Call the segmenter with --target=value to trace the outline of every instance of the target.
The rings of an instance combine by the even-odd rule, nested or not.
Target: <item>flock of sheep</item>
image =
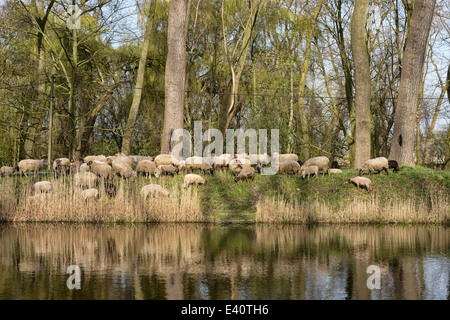
[[[85,201],[95,200],[100,196],[97,187],[101,178],[106,194],[110,197],[115,197],[117,192],[116,186],[110,182],[116,175],[126,180],[135,181],[138,175],[148,177],[172,176],[179,173],[184,173],[184,189],[192,185],[205,185],[207,182],[205,178],[192,172],[197,170],[204,175],[212,175],[216,172],[230,172],[234,177],[234,182],[243,181],[250,182],[254,180],[256,172],[260,173],[265,167],[276,162],[279,174],[299,175],[304,179],[313,176],[317,178],[321,170],[323,175],[343,173],[340,169],[330,168],[328,158],[324,156],[314,157],[303,162],[299,160],[297,154],[262,154],[254,155],[242,154],[238,155],[224,154],[219,156],[203,157],[192,157],[179,161],[171,155],[161,154],[155,157],[145,156],[126,156],[121,153],[114,156],[88,156],[83,159],[71,161],[66,158],[60,158],[55,160],[52,166],[56,178],[63,176],[71,176],[75,186],[82,189],[81,196]],[[359,176],[348,179],[348,183],[356,185],[358,189],[363,187],[370,193],[373,189],[371,180],[361,176],[366,172],[370,173],[385,171],[388,176],[388,169],[393,168],[395,173],[399,170],[397,161],[379,157],[365,162],[359,171]],[[1,176],[9,176],[19,171],[20,175],[30,173],[36,175],[38,171],[48,166],[48,161],[27,159],[19,162],[18,167],[0,167]],[[163,196],[168,198],[169,192],[159,184],[149,184],[142,188],[140,194],[144,202],[149,197]],[[40,181],[31,186],[35,197],[43,193],[53,192],[53,184],[48,181]]]

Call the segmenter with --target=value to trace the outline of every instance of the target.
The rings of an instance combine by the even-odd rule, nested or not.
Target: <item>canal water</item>
[[[450,287],[449,228],[438,226],[355,226],[243,225],[164,224],[154,225],[96,225],[2,224],[0,228],[0,300],[38,299],[45,300],[94,299],[99,300],[134,299],[169,300],[174,299],[207,300],[250,299],[255,300],[380,299],[398,300],[411,299],[449,299]]]

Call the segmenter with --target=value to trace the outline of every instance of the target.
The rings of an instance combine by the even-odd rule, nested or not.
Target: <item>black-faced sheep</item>
[[[184,188],[186,189],[191,185],[197,185],[201,184],[206,185],[207,183],[207,181],[202,177],[198,175],[194,174],[187,174],[184,178]]]
[[[365,188],[366,188],[368,192],[369,192],[373,191],[372,187],[372,183],[370,179],[363,177],[358,176],[358,177],[351,178],[346,182],[356,185],[359,192],[360,187]]]
[[[145,202],[150,195],[152,198],[157,197],[169,197],[169,193],[166,189],[161,186],[157,184],[148,184],[150,185],[146,185],[141,189],[140,194],[142,200]]]
[[[103,162],[95,160],[89,162],[88,165],[90,167],[90,171],[98,176],[107,180],[111,178],[113,178],[113,171],[111,166],[104,162]]]
[[[250,177],[251,182],[252,181],[254,181],[255,175],[255,169],[252,167],[248,168],[246,168],[241,170],[241,171],[238,175],[234,177],[234,181],[236,182],[240,180],[242,180],[243,181],[245,179],[247,183]]]
[[[314,165],[310,165],[312,166],[303,167],[303,168],[301,171],[301,175],[302,179],[305,179],[306,175],[308,178],[309,181],[311,175],[314,175],[316,179],[318,176],[319,169],[318,166]]]
[[[35,176],[36,175],[38,171],[46,166],[48,166],[48,164],[47,160],[38,160],[28,159],[24,160],[21,160],[18,165],[20,174],[24,174],[27,178],[27,172],[33,172]]]
[[[55,159],[52,166],[53,170],[56,170],[56,168],[58,164],[61,165],[65,165],[70,166],[71,164],[69,159],[67,158],[57,158],[59,159]]]
[[[362,176],[365,171],[369,171],[369,175],[372,175],[372,172],[376,171],[380,172],[384,170],[388,176],[388,171],[389,167],[388,160],[384,157],[377,157],[379,158],[370,159],[364,162],[364,163],[359,171],[359,176]]]
[[[315,165],[323,172],[323,176],[326,174],[324,173],[328,173],[329,167],[329,160],[327,157],[323,156],[319,156],[317,157],[311,158],[305,161],[303,165],[301,166],[301,170],[306,167],[313,165]]]
[[[390,170],[392,168],[394,173],[397,173],[399,170],[399,166],[397,161],[395,160],[388,160],[388,166]]]
[[[0,173],[1,177],[8,176],[12,176],[18,169],[18,167],[14,167],[4,166],[0,168]]]

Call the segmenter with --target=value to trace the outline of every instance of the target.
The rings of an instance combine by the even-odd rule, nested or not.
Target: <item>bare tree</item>
[[[415,124],[417,100],[419,93],[420,83],[422,80],[422,68],[425,58],[424,54],[426,49],[428,37],[430,30],[435,8],[435,0],[416,0],[414,9],[412,15],[410,29],[406,41],[402,65],[402,70],[397,105],[394,118],[394,128],[390,154],[389,158],[397,160],[400,166],[414,166],[414,156],[415,146],[414,142],[415,134]]]
[[[153,23],[156,5],[156,0],[150,0],[150,2],[147,17],[147,21],[143,44],[141,52],[135,87],[133,99],[129,113],[127,124],[124,130],[124,133],[121,152],[128,155],[130,151],[130,147],[132,136],[138,113],[139,107],[141,100],[144,81],[145,70],[146,64],[150,43],[153,27]]]

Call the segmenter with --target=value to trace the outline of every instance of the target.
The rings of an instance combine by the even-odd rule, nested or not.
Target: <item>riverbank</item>
[[[217,174],[207,178],[208,184],[186,190],[182,188],[183,176],[145,179],[141,177],[134,183],[125,182],[119,179],[114,181],[118,189],[117,197],[109,199],[101,186],[99,187],[100,199],[93,203],[85,203],[80,196],[80,192],[68,178],[56,180],[52,177],[39,176],[37,180],[48,180],[53,182],[54,190],[52,194],[31,198],[30,185],[36,181],[34,177],[22,178],[16,177],[0,179],[0,221],[88,222],[199,222],[282,223],[418,223],[449,224],[450,171],[436,171],[422,172],[405,169],[396,174],[390,173],[388,177],[384,173],[370,176],[374,192],[369,193],[346,182],[349,178],[357,175],[356,171],[345,171],[341,174],[303,180],[297,176],[279,175],[269,176],[257,175],[253,183],[240,182],[235,183],[231,174]],[[157,199],[144,203],[140,200],[139,191],[143,185],[157,183],[167,188],[171,194],[170,198]]]

